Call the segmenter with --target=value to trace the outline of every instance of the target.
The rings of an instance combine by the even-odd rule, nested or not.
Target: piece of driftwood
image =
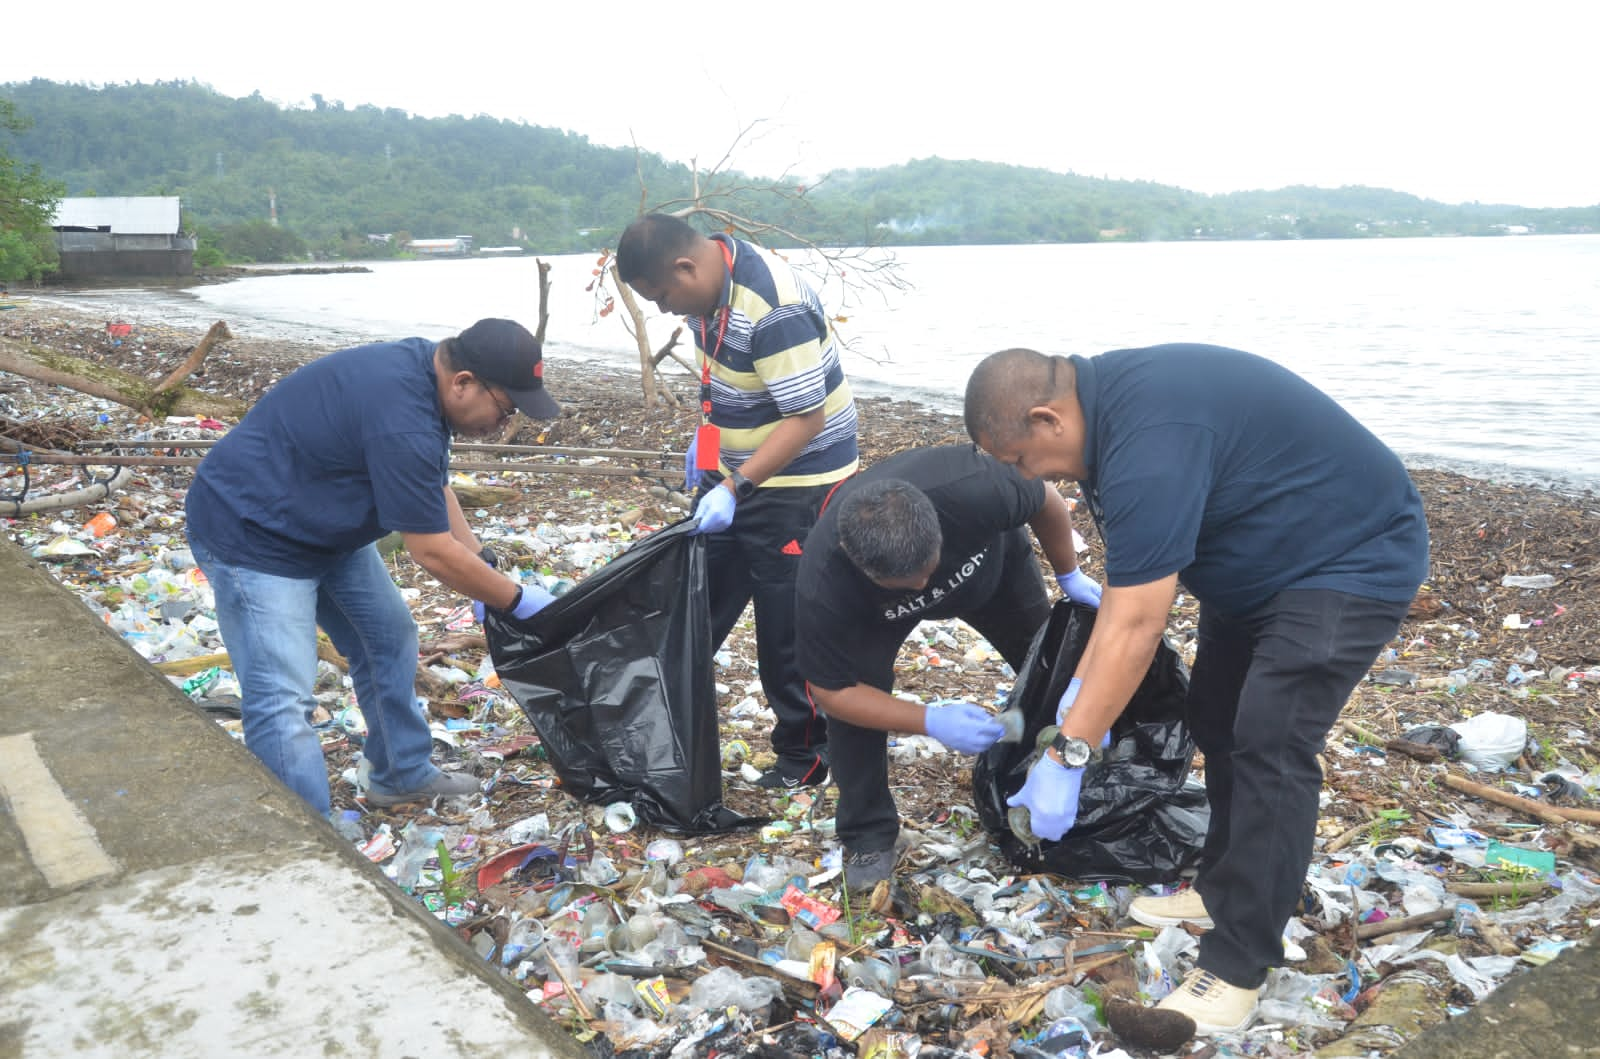
[[[1447,785],[1455,789],[1518,811],[1550,824],[1558,825],[1570,822],[1600,824],[1600,811],[1568,808],[1545,804],[1504,791],[1497,788],[1476,783],[1454,774],[1446,774],[1444,780]]]
[[[15,518],[27,515],[67,509],[93,503],[108,497],[116,490],[122,488],[135,474],[133,467],[119,467],[110,478],[66,493],[42,495],[29,500],[0,499],[0,516]]]
[[[1355,929],[1355,937],[1359,940],[1366,940],[1414,929],[1431,926],[1447,921],[1453,917],[1454,909],[1450,907],[1442,907],[1415,916],[1386,919],[1378,922],[1358,924]]]
[[[159,395],[175,389],[201,366],[214,345],[218,342],[233,337],[224,321],[217,321],[210,327],[205,335],[182,364],[156,385],[151,394]]]
[[[1545,879],[1526,879],[1514,882],[1492,883],[1445,882],[1446,891],[1460,896],[1475,899],[1512,899],[1540,895],[1550,887]]]
[[[115,402],[155,418],[171,415],[240,419],[248,408],[243,401],[218,395],[203,393],[178,384],[163,392],[149,381],[105,365],[55,352],[44,347],[0,337],[0,370]]]

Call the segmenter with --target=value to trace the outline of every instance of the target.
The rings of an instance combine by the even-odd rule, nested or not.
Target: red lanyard
[[[730,306],[725,304],[719,309],[716,339],[715,346],[709,344],[705,318],[700,318],[701,348],[704,357],[703,362],[701,389],[701,406],[704,421],[709,421],[712,409],[710,393],[711,365],[716,361],[722,346],[730,313]],[[733,269],[733,255],[728,245],[719,240],[717,244],[722,254],[731,281]]]

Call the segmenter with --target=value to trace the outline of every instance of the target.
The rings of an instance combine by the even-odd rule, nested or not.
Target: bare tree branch
[[[845,247],[826,246],[799,234],[792,223],[757,217],[749,207],[754,198],[774,204],[790,215],[810,206],[807,197],[822,181],[806,184],[791,179],[788,170],[777,180],[755,180],[729,168],[740,149],[752,141],[767,121],[759,118],[742,126],[715,165],[702,171],[697,158],[690,158],[690,195],[651,203],[643,166],[643,151],[634,140],[635,170],[640,189],[639,213],[660,212],[683,218],[697,217],[709,226],[767,248],[820,282],[824,288],[836,284],[841,292],[839,308],[848,308],[869,290],[887,301],[888,291],[908,288],[893,254],[877,246]],[[648,323],[630,289],[622,283],[608,252],[603,254],[594,287],[597,303],[604,303],[598,315],[609,314],[614,298],[604,287],[613,282],[628,312],[623,322],[640,350],[641,387],[647,408],[659,398],[677,404],[669,388],[658,391],[654,374],[668,355],[692,373],[696,370],[671,352],[677,335],[652,357],[649,353]],[[874,361],[882,359],[864,351],[838,327],[849,322],[843,312],[829,320],[841,346]],[[794,261],[784,251],[796,251]]]

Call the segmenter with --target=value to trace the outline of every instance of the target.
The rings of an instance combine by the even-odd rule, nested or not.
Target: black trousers
[[[1281,934],[1299,899],[1312,854],[1322,778],[1317,756],[1351,692],[1398,630],[1410,604],[1379,601],[1328,590],[1286,590],[1247,616],[1222,616],[1202,606],[1186,713],[1204,762],[1211,816],[1195,886],[1216,926],[1201,939],[1197,964],[1235,986],[1252,989],[1263,984],[1268,968],[1282,962]]]
[[[837,837],[848,853],[870,852],[893,847],[899,833],[899,816],[889,785],[886,731],[860,727],[832,717],[827,719],[833,778],[839,791],[836,819]],[[939,619],[960,618],[979,631],[1014,669],[1020,671],[1037,630],[1048,620],[1050,605],[1026,528],[1008,532],[1002,546],[1005,552],[996,589],[984,600],[962,601],[924,613],[921,618]],[[914,630],[919,620],[906,621],[896,647]],[[880,668],[891,675],[879,690],[892,690],[892,658]]]
[[[722,644],[748,604],[753,601],[759,673],[766,701],[777,717],[770,737],[774,751],[793,767],[810,765],[826,753],[826,723],[810,701],[795,664],[796,617],[795,581],[804,542],[832,485],[802,487],[763,487],[737,505],[734,521],[728,530],[707,536],[709,606],[714,643]]]

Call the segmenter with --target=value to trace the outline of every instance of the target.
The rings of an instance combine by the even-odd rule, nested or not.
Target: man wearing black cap
[[[363,754],[372,767],[366,800],[381,806],[478,790],[474,777],[441,773],[430,761],[431,735],[413,691],[419,643],[416,626],[374,542],[399,531],[413,560],[448,587],[519,618],[528,618],[551,600],[542,589],[500,576],[472,533],[447,481],[451,434],[488,435],[519,410],[535,418],[554,418],[561,409],[543,388],[541,344],[513,320],[485,319],[442,343],[413,338],[340,350],[297,369],[272,388],[202,461],[186,499],[189,544],[215,595],[217,620],[241,689],[245,743],[283,782],[324,815],[331,809],[327,775],[318,735],[310,725],[317,668],[316,631],[320,625],[346,660],[368,731]]]

